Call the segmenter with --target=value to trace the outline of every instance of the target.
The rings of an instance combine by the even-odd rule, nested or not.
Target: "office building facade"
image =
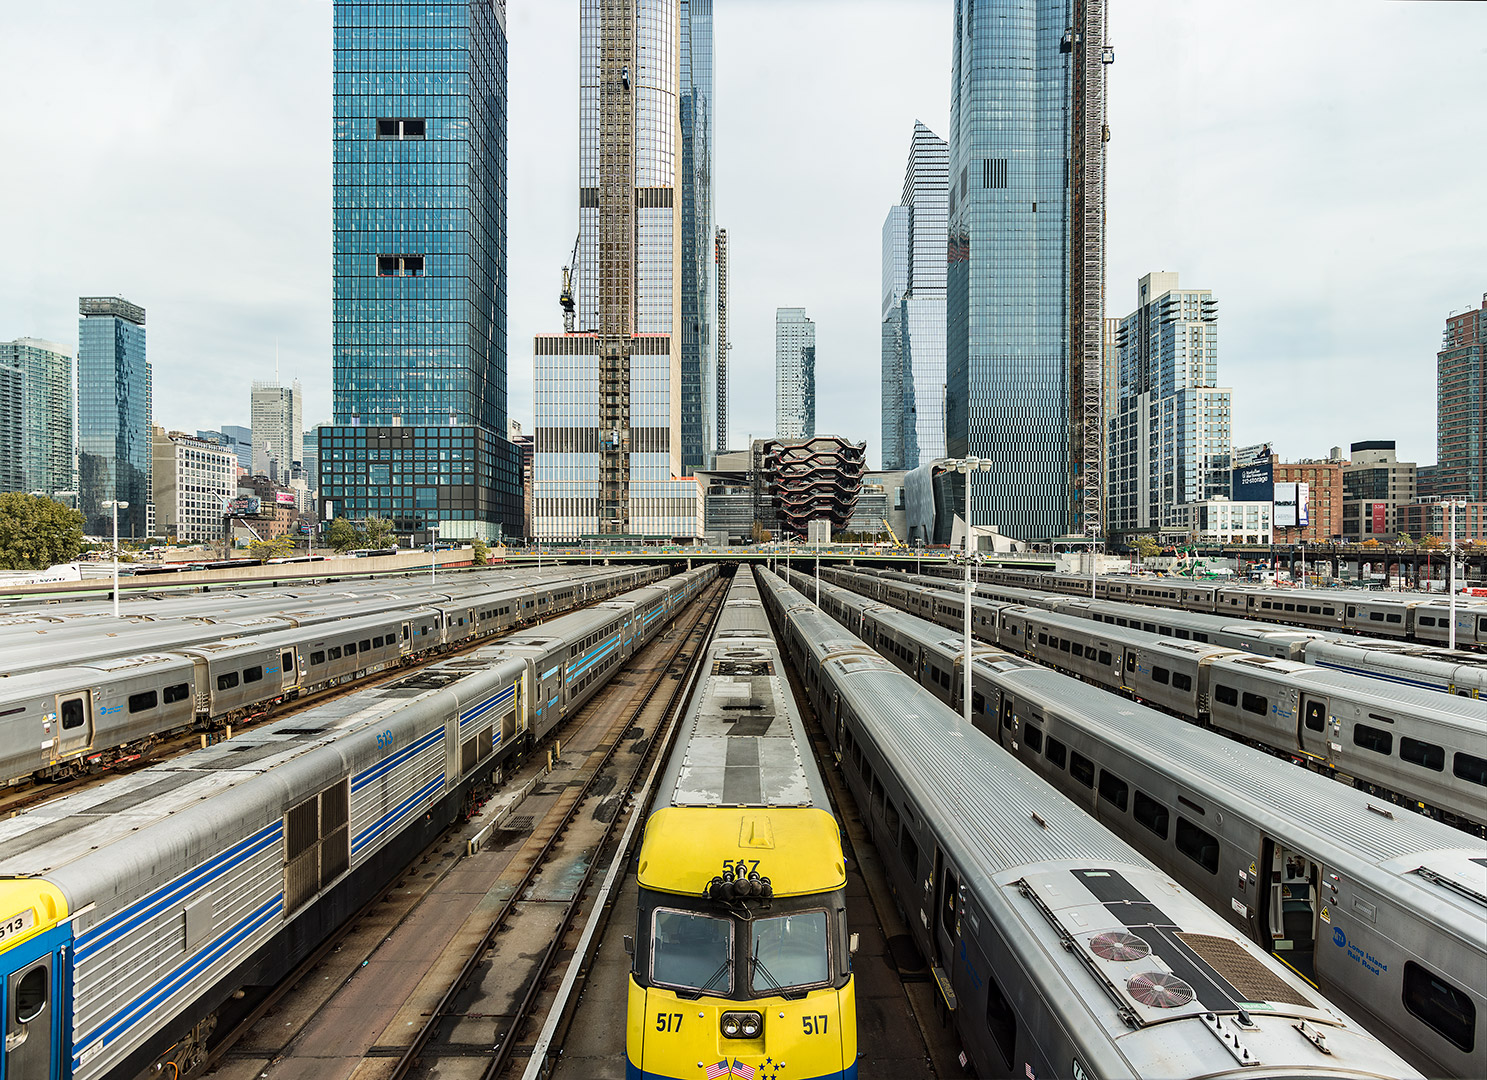
[[[76,491],[76,460],[74,412],[74,362],[71,347],[34,338],[22,338],[9,342],[0,342],[0,368],[13,371],[19,384],[16,410],[11,418],[18,429],[19,446],[15,463],[20,473],[16,488],[50,494]]]
[[[970,514],[973,526],[990,525],[1019,539],[1039,539],[1100,529],[1100,376],[1104,278],[1105,66],[1114,56],[1104,43],[1104,0],[956,0],[953,33],[947,251],[946,452],[989,459],[993,468],[974,477]]]
[[[715,451],[721,453],[727,449],[728,435],[728,352],[730,347],[728,341],[728,234],[725,228],[717,228],[715,236],[716,291],[716,317],[715,346],[716,350]]]
[[[686,288],[700,289],[700,271],[689,275],[684,256],[690,242],[701,242],[699,205],[711,206],[710,176],[681,168],[688,151],[681,133],[681,97],[690,92],[696,107],[712,75],[699,61],[704,37],[710,59],[710,5],[686,4],[687,28],[681,0],[580,0],[578,258],[573,269],[574,328],[563,335],[539,335],[534,341],[534,529],[540,539],[575,539],[586,536],[691,537],[697,532],[696,483],[683,475],[683,309],[703,303],[681,295]],[[712,144],[699,142],[696,112],[691,115],[693,164]],[[689,40],[689,83],[683,86],[680,41]],[[706,407],[700,387],[686,410]],[[693,206],[691,224],[683,225],[683,202]],[[703,435],[708,422],[688,434],[689,439]]]
[[[23,409],[25,389],[24,375],[19,369],[0,364],[0,493],[28,490],[25,486]]]
[[[1181,289],[1176,273],[1151,273],[1139,279],[1137,310],[1120,321],[1116,336],[1117,367],[1116,412],[1110,427],[1106,527],[1111,537],[1158,531],[1177,522],[1176,506],[1232,495],[1231,390],[1218,387],[1218,305],[1210,290]]]
[[[1400,509],[1416,502],[1416,463],[1398,461],[1396,443],[1392,440],[1371,440],[1351,444],[1349,460],[1342,465],[1343,495],[1342,535],[1345,542],[1359,543],[1374,539],[1382,543],[1392,542],[1403,529]]]
[[[776,437],[783,440],[811,438],[815,433],[816,370],[816,327],[803,308],[778,308],[776,315],[775,363],[776,387]]]
[[[677,0],[679,21],[679,59],[678,130],[680,139],[679,190],[680,199],[681,439],[682,474],[689,475],[702,466],[714,446],[716,376],[714,368],[716,351],[713,197],[714,70],[713,65],[713,0]]]
[[[164,535],[182,542],[207,543],[220,539],[224,532],[224,513],[237,488],[237,458],[231,451],[217,444],[179,432],[169,432],[155,426],[152,430],[152,470],[158,527]]]
[[[113,512],[102,505],[105,501],[126,501],[130,506],[117,512],[120,538],[142,539],[150,536],[150,475],[152,464],[152,391],[150,367],[146,358],[145,309],[119,297],[84,297],[79,300],[78,396],[78,506],[84,515],[84,529],[88,535],[112,535]]]
[[[294,468],[304,463],[303,424],[303,393],[299,381],[286,386],[275,382],[253,382],[250,392],[252,455],[251,472],[286,482]]]
[[[1449,316],[1437,358],[1437,471],[1434,481],[1435,494],[1487,502],[1487,293],[1480,308]]]
[[[224,425],[216,430],[198,430],[194,433],[197,438],[210,442],[228,449],[234,454],[240,468],[251,473],[253,464],[251,428],[237,425]]]
[[[322,429],[319,490],[321,517],[388,518],[399,536],[425,541],[435,529],[448,538],[497,538],[520,527],[519,461],[505,437],[507,404],[506,200],[507,196],[507,43],[504,3],[479,0],[435,4],[337,0],[334,6],[333,424]]]
[[[914,469],[922,462],[945,457],[945,301],[948,144],[918,121],[913,132],[900,205],[891,209],[883,226],[882,395],[882,461],[884,470]]]

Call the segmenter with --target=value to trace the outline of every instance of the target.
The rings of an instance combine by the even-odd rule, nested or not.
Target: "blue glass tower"
[[[79,506],[85,517],[85,532],[104,537],[112,534],[112,512],[101,505],[110,499],[130,503],[118,512],[119,537],[143,538],[149,535],[150,472],[152,463],[150,370],[146,358],[145,309],[120,297],[80,298],[78,368]]]
[[[681,146],[680,178],[681,214],[681,459],[684,476],[704,466],[704,456],[713,446],[716,409],[715,340],[715,283],[712,271],[714,237],[712,187],[712,164],[714,104],[712,0],[680,0],[680,91],[678,98]]]
[[[507,439],[507,298],[506,265],[507,43],[503,0],[336,0],[334,20],[334,230],[333,424],[320,432],[322,517],[389,517],[400,535],[426,539],[432,526],[449,538],[490,537],[521,531],[520,459]]]
[[[975,475],[970,520],[1022,539],[1050,538],[1098,523],[1100,373],[1103,305],[1104,65],[1112,58],[1103,44],[1104,0],[957,0],[954,25],[948,209],[946,441],[949,455],[990,458],[993,470]]]

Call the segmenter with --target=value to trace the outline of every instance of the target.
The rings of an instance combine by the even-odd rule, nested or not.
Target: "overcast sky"
[[[1111,0],[1108,315],[1128,315],[1141,273],[1178,270],[1184,286],[1213,288],[1220,301],[1220,380],[1235,389],[1234,442],[1273,441],[1283,457],[1318,456],[1356,439],[1397,438],[1402,458],[1434,462],[1435,354],[1447,313],[1479,305],[1487,288],[1486,148],[1479,119],[1487,91],[1487,3]],[[0,340],[26,335],[76,344],[77,296],[119,293],[147,308],[157,423],[186,430],[248,421],[248,384],[275,371],[305,383],[308,424],[330,417],[330,1],[53,0],[5,4],[7,123],[0,180]],[[803,305],[818,323],[818,429],[878,444],[880,226],[899,196],[913,120],[947,131],[952,0],[716,0],[717,219],[731,234],[732,441],[773,433],[773,309]],[[531,421],[531,335],[562,329],[556,294],[576,229],[576,0],[510,0],[510,399],[513,418]]]

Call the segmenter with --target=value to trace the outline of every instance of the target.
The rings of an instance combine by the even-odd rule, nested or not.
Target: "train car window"
[[[900,822],[900,816],[891,799],[885,799],[883,810],[884,822],[890,837],[897,837]]]
[[[1136,653],[1128,651],[1126,655],[1126,670],[1133,673],[1136,669],[1137,663]]]
[[[372,639],[373,648],[379,649],[383,647],[385,642],[384,638],[379,636]]]
[[[368,652],[371,648],[371,642],[369,638],[361,640],[359,648],[361,652]],[[459,624],[464,626],[464,620],[462,619]]]
[[[1262,600],[1260,605],[1262,609],[1268,610],[1272,608],[1272,603],[1267,600]]]
[[[1370,621],[1383,622],[1384,620],[1384,612],[1370,612],[1369,617]]]
[[[1165,685],[1170,683],[1170,671],[1164,667],[1153,665],[1151,672],[1152,681]]]
[[[62,725],[63,729],[70,729],[82,726],[84,722],[84,712],[81,697],[63,701],[61,708]],[[1457,754],[1458,760],[1462,755]],[[1458,763],[1458,776],[1460,767]]]
[[[1129,789],[1127,783],[1122,779],[1106,770],[1101,770],[1098,788],[1101,798],[1114,805],[1123,812],[1127,809]]]
[[[334,661],[342,658],[342,648],[338,646],[332,646],[334,647],[329,647],[327,655],[329,660]]]
[[[1037,726],[1029,725],[1024,728],[1024,741],[1029,749],[1034,753],[1038,753],[1042,751],[1043,736],[1041,730]]]
[[[1402,622],[1402,615],[1399,613],[1394,613],[1392,612],[1387,614],[1386,621],[1391,624],[1398,624]]]
[[[349,656],[355,655],[357,651],[357,646],[355,641],[345,643],[344,648],[344,655]]]
[[[864,757],[861,763],[861,770],[863,778],[864,789],[868,794],[870,799],[875,780],[874,772],[870,764]]]
[[[1080,643],[1075,642],[1070,645],[1070,652],[1077,657],[1084,657],[1084,648]]]
[[[1134,792],[1133,815],[1140,824],[1164,840],[1167,840],[1169,825],[1169,812],[1165,806],[1138,789]]]
[[[1309,607],[1309,614],[1322,614],[1320,606],[1313,605]]]
[[[1101,650],[1098,655],[1098,663],[1103,666],[1109,666],[1112,662],[1113,659],[1111,653],[1107,651]]]
[[[1268,700],[1263,696],[1246,692],[1241,695],[1241,708],[1245,711],[1262,716],[1267,715],[1269,711]]]
[[[986,1022],[993,1041],[1004,1063],[1005,1075],[1012,1075],[1016,1045],[1017,1025],[1016,1016],[994,978],[988,978],[986,982],[987,988],[987,1001]]]
[[[1156,633],[1156,625],[1149,623],[1145,623],[1142,628],[1145,632],[1152,633]]]
[[[1041,645],[1048,645],[1048,635],[1044,632],[1039,632],[1038,637],[1038,643]]]
[[[919,853],[916,840],[908,828],[904,828],[901,834],[899,842],[899,850],[911,875],[917,877],[917,872],[919,857]]]
[[[1413,961],[1405,961],[1403,977],[1403,1001],[1408,1011],[1466,1053],[1473,1052],[1476,1015],[1475,1005],[1468,994]]]
[[[1176,628],[1176,636],[1180,639],[1187,640],[1191,640],[1191,635],[1188,630],[1181,628]]]
[[[1454,755],[1453,764],[1453,773],[1456,777],[1478,785],[1487,786],[1487,760],[1464,752],[1458,752]]]
[[[947,863],[942,870],[940,913],[941,929],[952,941],[957,937],[959,878]]]
[[[1176,689],[1184,692],[1191,691],[1192,687],[1192,677],[1183,673],[1173,673],[1171,685]]]
[[[1417,624],[1423,627],[1428,626],[1432,627],[1436,625],[1436,621],[1435,617],[1422,615],[1417,617]]]
[[[239,675],[235,672],[227,672],[218,676],[217,681],[217,690],[222,691],[232,689],[239,685]]]
[[[1401,736],[1400,747],[1400,758],[1406,761],[1437,772],[1444,771],[1444,749],[1440,746],[1428,743],[1405,736]]]
[[[1048,737],[1045,749],[1045,757],[1052,765],[1060,769],[1065,768],[1066,756],[1066,747],[1062,742],[1052,737]]]
[[[1294,603],[1286,603],[1282,606],[1284,611],[1294,612],[1298,609]],[[1303,605],[1303,613],[1305,609]]]
[[[1059,640],[1059,647],[1060,651],[1067,653],[1071,651],[1071,643],[1069,639],[1065,638]]]
[[[1078,782],[1087,787],[1093,787],[1095,778],[1094,764],[1087,758],[1077,752],[1072,752],[1069,769],[1071,776]]]
[[[291,651],[282,652],[281,663],[282,668],[285,673],[289,673],[295,671],[295,654]]]
[[[1310,730],[1320,732],[1325,729],[1326,719],[1326,702],[1308,699],[1305,704],[1304,717],[1306,727]]]
[[[1350,604],[1346,609],[1346,617],[1351,619],[1356,617],[1356,607]]]
[[[1487,617],[1478,617],[1478,634],[1487,638]]]
[[[1238,691],[1233,688],[1221,685],[1215,686],[1215,700],[1222,704],[1230,706],[1234,706],[1238,704]]]
[[[14,986],[14,1019],[17,1025],[29,1024],[37,1019],[45,1009],[49,997],[48,978],[48,969],[44,963],[34,967],[18,980]]]
[[[1219,844],[1215,837],[1179,816],[1177,822],[1175,841],[1179,851],[1212,874],[1217,874],[1219,862]]]
[[[1353,741],[1355,745],[1373,752],[1387,755],[1392,753],[1393,738],[1392,734],[1381,729],[1361,724],[1355,724],[1353,731]]]
[[[189,684],[183,683],[165,687],[163,693],[163,699],[166,704],[170,704],[178,701],[185,700],[190,697],[190,689]]]
[[[263,669],[260,665],[244,669],[242,676],[244,682],[256,682],[263,680]]]
[[[657,983],[700,991],[727,994],[731,991],[732,921],[692,912],[659,909],[653,915],[651,971],[652,980]]]
[[[1205,633],[1195,631],[1192,635],[1193,640],[1205,643],[1209,641],[1209,636]]]
[[[130,695],[128,699],[128,710],[131,714],[156,708],[158,704],[158,694],[152,690]]]

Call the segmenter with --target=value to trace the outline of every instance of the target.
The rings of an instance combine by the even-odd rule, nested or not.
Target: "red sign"
[[[1372,532],[1376,534],[1383,534],[1386,530],[1386,504],[1380,503],[1374,503],[1372,506]]]

